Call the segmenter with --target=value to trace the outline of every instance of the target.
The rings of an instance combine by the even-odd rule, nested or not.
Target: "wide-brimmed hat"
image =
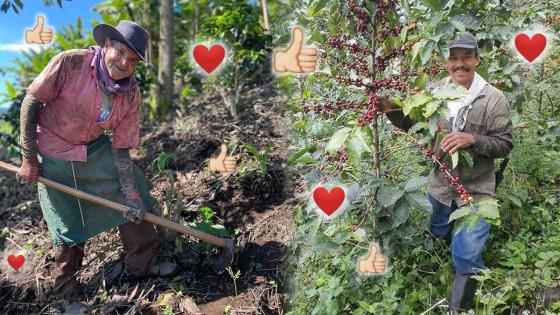
[[[115,27],[107,24],[100,24],[95,26],[93,30],[93,36],[98,45],[103,47],[106,38],[114,39],[125,44],[136,53],[140,59],[146,62],[145,50],[146,52],[147,43],[150,37],[147,31],[135,22],[123,20]]]

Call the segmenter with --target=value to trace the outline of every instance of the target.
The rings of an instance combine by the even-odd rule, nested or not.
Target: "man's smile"
[[[457,73],[467,73],[471,71],[468,68],[464,67],[459,67],[452,70],[454,71],[452,72]]]

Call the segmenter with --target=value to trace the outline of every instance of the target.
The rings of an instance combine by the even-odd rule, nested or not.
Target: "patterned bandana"
[[[98,76],[100,80],[104,84],[105,88],[109,93],[116,94],[127,94],[131,89],[131,81],[132,75],[128,77],[115,81],[111,78],[106,67],[104,60],[104,53],[102,48],[98,46],[94,47],[95,53],[95,57],[97,61],[97,70]]]

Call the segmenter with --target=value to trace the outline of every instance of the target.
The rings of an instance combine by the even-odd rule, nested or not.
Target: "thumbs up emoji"
[[[279,50],[274,53],[274,70],[277,72],[291,72],[296,73],[313,72],[315,69],[318,57],[316,48],[302,48],[304,37],[303,30],[297,27],[293,29],[292,36],[292,41],[286,50]]]
[[[231,156],[227,156],[227,146],[224,144],[222,144],[220,153],[217,158],[211,158],[209,161],[209,170],[213,172],[220,172],[224,173],[233,171],[236,167],[237,163],[236,158]]]
[[[26,30],[25,35],[25,39],[26,43],[31,44],[47,44],[51,43],[53,34],[52,28],[44,28],[44,16],[37,16],[36,23],[35,27],[32,29]]]
[[[362,273],[369,273],[380,274],[385,272],[387,261],[386,257],[382,254],[378,254],[378,249],[377,244],[370,244],[370,250],[368,254],[365,258],[359,259],[358,264],[358,271]]]

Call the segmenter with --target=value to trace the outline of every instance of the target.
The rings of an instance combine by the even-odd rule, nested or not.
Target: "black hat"
[[[119,24],[115,27],[105,24],[100,24],[94,27],[93,34],[95,40],[99,46],[103,47],[106,38],[114,39],[125,44],[137,54],[141,60],[146,61],[145,53],[147,44],[150,37],[147,31],[135,22],[128,21],[124,20],[119,22]]]
[[[476,39],[472,34],[468,32],[464,32],[459,35],[457,39],[448,41],[447,42],[449,49],[456,48],[458,48],[477,49],[478,47]]]

